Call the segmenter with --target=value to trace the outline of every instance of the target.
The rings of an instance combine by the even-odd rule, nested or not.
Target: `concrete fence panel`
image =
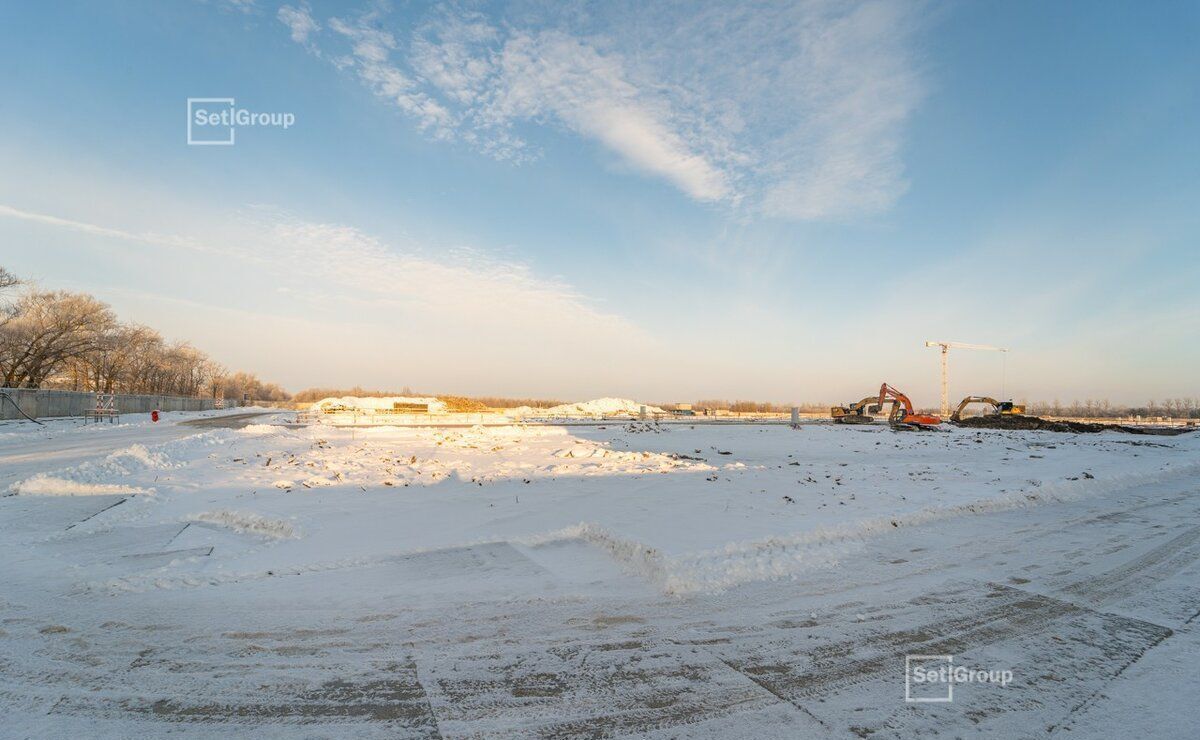
[[[74,417],[82,416],[96,406],[96,393],[50,389],[36,389],[0,388],[0,394],[6,395],[20,410],[7,401],[0,400],[0,420],[18,419],[23,418],[21,412],[33,418]],[[118,413],[148,413],[153,410],[168,411],[193,411],[210,410],[214,408],[213,399],[188,397],[151,395],[117,394],[115,398],[115,406]],[[226,400],[226,407],[235,406],[237,402]]]

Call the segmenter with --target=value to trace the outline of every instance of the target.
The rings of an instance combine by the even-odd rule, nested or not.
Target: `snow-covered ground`
[[[0,433],[0,709],[17,735],[83,732],[113,736],[170,730],[214,734],[240,726],[285,735],[473,736],[642,734],[741,737],[1011,733],[1103,735],[1123,712],[1168,699],[1176,723],[1116,724],[1153,736],[1196,725],[1197,641],[1200,436],[1146,437],[962,430],[900,434],[882,426],[724,426],[617,423],[589,427],[521,426],[456,429],[296,427],[286,414],[238,416],[228,428],[149,422]],[[904,703],[904,655],[953,653],[961,664],[1014,670],[1011,686],[958,685],[953,705]]]
[[[607,397],[588,401],[564,404],[544,409],[535,409],[529,410],[535,415],[542,415],[548,418],[590,418],[620,416],[638,416],[644,409],[647,414],[661,414],[666,413],[663,409],[652,405],[645,404],[629,399]]]

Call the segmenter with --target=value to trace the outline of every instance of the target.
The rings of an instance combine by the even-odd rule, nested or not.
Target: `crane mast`
[[[941,416],[946,418],[949,414],[948,375],[948,354],[950,348],[994,351],[1007,353],[1009,349],[987,345],[947,341],[935,341],[931,340],[925,342],[925,347],[940,347],[941,379]]]

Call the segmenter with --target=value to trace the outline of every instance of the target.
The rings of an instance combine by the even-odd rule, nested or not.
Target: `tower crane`
[[[950,348],[995,351],[1007,353],[1008,349],[993,346],[949,341],[925,341],[925,347],[940,347],[941,351],[941,416],[945,417],[949,415],[948,376],[948,353]]]

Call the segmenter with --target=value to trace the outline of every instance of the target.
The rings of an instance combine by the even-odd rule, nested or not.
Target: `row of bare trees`
[[[0,386],[31,388],[54,387],[94,392],[239,398],[245,393],[258,400],[287,400],[287,392],[275,384],[264,383],[251,373],[232,373],[187,342],[168,342],[156,331],[143,325],[119,321],[110,306],[88,294],[63,291],[47,291],[22,285],[20,280],[0,266]]]
[[[702,399],[695,402],[694,407],[699,408],[718,410],[727,410],[737,413],[782,413],[790,411],[793,405],[797,406],[801,411],[828,411],[829,404],[812,403],[786,404],[745,400],[709,399]]]
[[[1027,405],[1028,412],[1035,415],[1083,418],[1116,418],[1134,416],[1184,418],[1200,418],[1200,398],[1183,398],[1165,399],[1161,401],[1151,400],[1144,406],[1113,404],[1107,399],[1088,399],[1084,401],[1076,400],[1065,404],[1056,398],[1053,402],[1033,402]]]

